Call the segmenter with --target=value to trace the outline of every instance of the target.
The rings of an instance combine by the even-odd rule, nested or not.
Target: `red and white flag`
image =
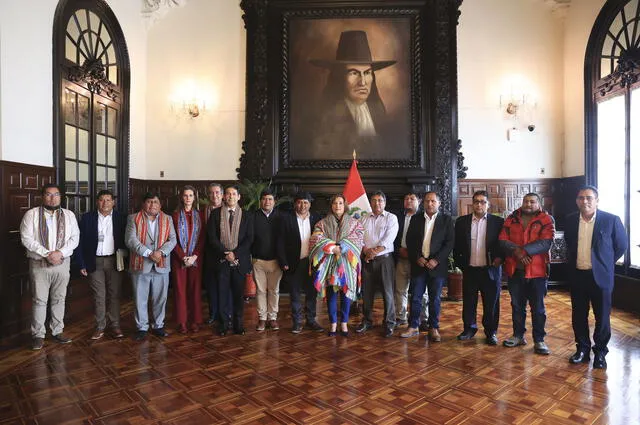
[[[360,176],[357,167],[357,162],[354,157],[347,180],[344,187],[343,192],[345,196],[347,204],[350,210],[355,210],[358,215],[362,215],[362,213],[371,213],[372,211]]]

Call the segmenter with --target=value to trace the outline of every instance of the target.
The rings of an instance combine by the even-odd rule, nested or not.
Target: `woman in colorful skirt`
[[[345,197],[340,193],[331,197],[331,212],[315,225],[310,241],[310,260],[313,271],[313,282],[316,289],[326,300],[330,325],[328,336],[336,336],[338,318],[337,305],[337,298],[341,299],[340,318],[340,334],[348,337],[348,325],[350,303],[355,300],[361,283],[361,263],[360,256],[363,243],[364,229],[361,223],[356,219],[347,214],[348,210]]]

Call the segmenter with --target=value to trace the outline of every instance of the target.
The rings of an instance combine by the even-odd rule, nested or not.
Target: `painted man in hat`
[[[310,61],[313,65],[328,69],[330,73],[322,97],[319,124],[313,142],[323,157],[348,158],[354,149],[367,151],[367,147],[376,146],[376,151],[366,153],[384,156],[385,152],[380,151],[379,146],[366,143],[382,136],[385,131],[385,122],[386,110],[377,90],[375,71],[394,65],[396,60],[373,61],[366,32],[362,31],[343,31],[340,37],[335,60],[314,59]]]

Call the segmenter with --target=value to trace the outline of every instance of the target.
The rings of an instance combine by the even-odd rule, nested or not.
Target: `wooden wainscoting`
[[[473,179],[458,179],[458,215],[465,215],[472,212],[472,199],[474,191],[485,190],[489,193],[491,204],[490,212],[502,214],[509,213],[521,206],[522,199],[527,193],[534,192],[542,197],[544,209],[554,215],[554,203],[553,192],[554,186],[560,179],[505,180]]]
[[[186,185],[193,185],[197,190],[201,199],[206,199],[207,188],[208,184],[214,181],[224,186],[236,183],[236,181],[224,180],[153,180],[129,179],[129,213],[140,210],[142,203],[142,199],[145,193],[149,192],[156,193],[159,195],[163,211],[168,213],[174,210],[178,203],[179,190]]]

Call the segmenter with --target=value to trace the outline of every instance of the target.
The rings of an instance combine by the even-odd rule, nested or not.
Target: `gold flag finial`
[[[353,152],[352,157],[353,155],[353,160],[356,160],[356,151],[354,148]]]

